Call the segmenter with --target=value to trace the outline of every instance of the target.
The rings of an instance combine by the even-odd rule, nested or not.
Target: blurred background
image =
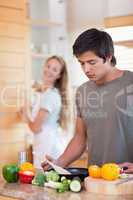
[[[132,49],[133,45],[133,2],[130,0],[98,0],[100,1],[94,0],[92,2],[89,0],[58,0],[49,1],[43,0],[31,0],[29,3],[29,11],[30,17],[33,21],[32,22],[31,33],[32,37],[31,42],[31,47],[33,51],[32,59],[33,73],[33,77],[36,81],[40,79],[41,71],[41,60],[44,60],[47,54],[59,54],[66,58],[66,59],[69,64],[69,71],[70,73],[72,86],[76,86],[80,84],[87,79],[83,74],[78,63],[77,64],[75,60],[72,55],[72,45],[76,37],[83,31],[89,28],[95,27],[97,28],[104,29],[110,33],[116,45],[115,47],[116,55],[118,59],[118,68],[127,68],[132,70],[133,63],[132,59],[133,51]],[[40,74],[38,69],[37,65],[40,66]],[[77,72],[75,76],[75,74],[75,67]]]

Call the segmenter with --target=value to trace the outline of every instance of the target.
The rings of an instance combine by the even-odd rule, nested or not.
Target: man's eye
[[[94,61],[90,61],[89,64],[94,65],[97,63]]]

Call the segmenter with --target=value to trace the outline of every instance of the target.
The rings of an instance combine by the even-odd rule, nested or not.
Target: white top
[[[38,112],[40,108],[42,108],[46,109],[49,113],[48,117],[45,120],[42,126],[41,132],[37,133],[34,134],[33,153],[34,164],[36,168],[40,168],[41,166],[41,162],[45,160],[44,159],[45,154],[47,154],[54,158],[56,158],[63,152],[65,148],[65,144],[63,132],[60,127],[58,122],[61,109],[61,97],[59,91],[55,88],[51,88],[46,90],[46,91],[41,93],[37,93],[35,102],[34,102],[32,111],[32,115],[33,119],[34,119]]]

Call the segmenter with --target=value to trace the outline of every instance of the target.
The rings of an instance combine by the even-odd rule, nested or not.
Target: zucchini
[[[71,181],[70,186],[70,190],[73,192],[80,192],[81,190],[81,181],[79,177],[76,177]]]

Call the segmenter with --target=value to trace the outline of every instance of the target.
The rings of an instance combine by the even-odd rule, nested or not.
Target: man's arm
[[[53,160],[48,157],[46,157],[56,164],[61,166],[64,167],[68,166],[71,163],[80,157],[80,155],[84,152],[86,145],[86,129],[83,121],[81,117],[80,119],[79,116],[76,121],[76,129],[75,134],[71,141],[69,143],[63,154],[56,160]],[[42,162],[42,168],[43,166],[44,170],[47,170],[49,167],[47,163],[48,162],[44,162],[43,164]]]

